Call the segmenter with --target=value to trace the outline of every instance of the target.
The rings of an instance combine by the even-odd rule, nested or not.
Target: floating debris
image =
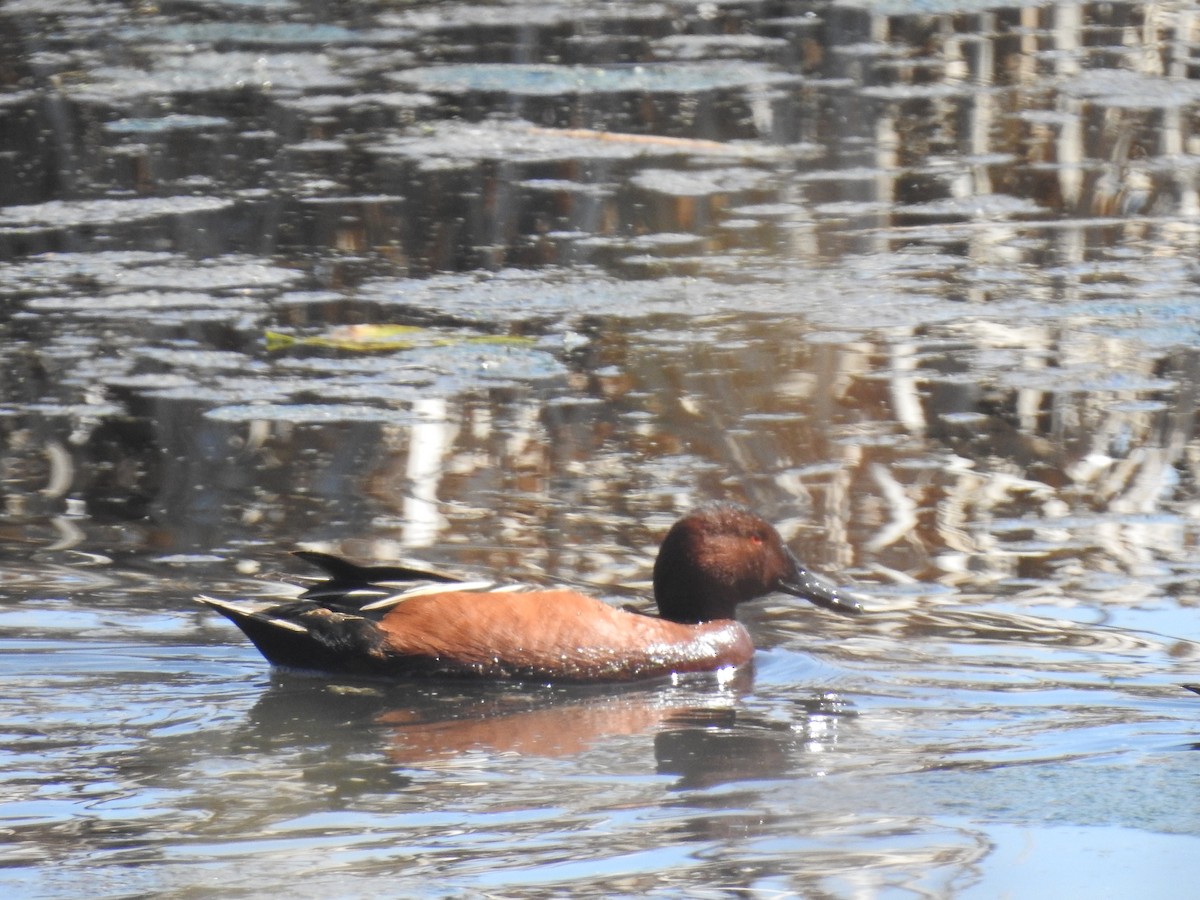
[[[745,62],[704,62],[589,66],[485,64],[429,66],[390,75],[392,80],[432,93],[488,92],[524,96],[543,96],[558,97],[582,94],[643,93],[666,94],[692,94],[716,90],[757,88],[800,83],[800,76],[759,63]]]
[[[412,159],[423,169],[442,170],[450,161],[469,162],[489,160],[517,163],[583,159],[616,160],[650,157],[677,157],[681,154],[771,160],[789,156],[790,149],[761,143],[684,140],[581,129],[552,129],[519,122],[489,121],[476,123],[445,121],[424,127],[417,132],[390,135],[365,147],[368,152],[384,157],[397,156]]]
[[[359,352],[374,352],[411,349],[418,346],[452,346],[458,344],[490,344],[520,346],[532,346],[535,342],[533,338],[505,335],[455,335],[451,333],[417,326],[356,324],[336,327],[321,335],[295,335],[269,330],[265,335],[266,349],[273,352],[296,347],[316,347]]]

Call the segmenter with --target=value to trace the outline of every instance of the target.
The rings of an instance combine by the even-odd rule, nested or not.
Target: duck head
[[[662,618],[688,624],[734,617],[737,604],[778,591],[809,600],[816,605],[842,614],[857,615],[863,611],[858,602],[831,582],[808,571],[788,549],[775,527],[746,507],[728,503],[716,503],[698,508],[676,522],[664,538],[654,568],[654,594]]]

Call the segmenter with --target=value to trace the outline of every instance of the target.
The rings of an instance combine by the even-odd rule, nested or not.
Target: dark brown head
[[[819,606],[847,614],[861,614],[861,606],[828,581],[807,571],[789,550],[774,527],[752,511],[734,504],[718,503],[701,507],[675,522],[663,541],[654,568],[655,595],[661,617],[672,621],[690,623],[732,618],[737,604],[778,591],[802,597]]]

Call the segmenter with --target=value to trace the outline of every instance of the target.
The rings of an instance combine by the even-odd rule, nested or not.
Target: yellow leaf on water
[[[410,349],[417,346],[450,346],[462,343],[529,346],[535,343],[534,339],[522,336],[479,334],[464,335],[407,325],[380,325],[359,324],[335,327],[323,335],[297,336],[275,331],[265,331],[266,350],[274,352],[296,346],[318,347],[359,352],[374,352]]]
[[[265,332],[266,347],[270,352],[296,346],[306,346],[365,352],[407,349],[421,342],[423,338],[427,341],[435,336],[428,329],[406,325],[379,325],[360,324],[335,327],[325,334],[300,337],[272,331]]]
[[[488,335],[479,335],[466,338],[465,342],[473,344],[503,345],[514,346],[531,346],[535,344],[536,340],[530,337],[518,335],[508,335],[490,334]]]
[[[277,351],[292,346],[298,341],[294,336],[268,330],[265,334],[266,349],[271,352]]]

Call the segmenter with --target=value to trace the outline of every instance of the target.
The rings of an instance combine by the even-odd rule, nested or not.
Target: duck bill
[[[863,607],[851,594],[827,579],[808,571],[793,555],[792,560],[794,567],[793,572],[780,580],[776,588],[783,592],[806,599],[815,605],[845,615],[859,615],[863,613]]]

